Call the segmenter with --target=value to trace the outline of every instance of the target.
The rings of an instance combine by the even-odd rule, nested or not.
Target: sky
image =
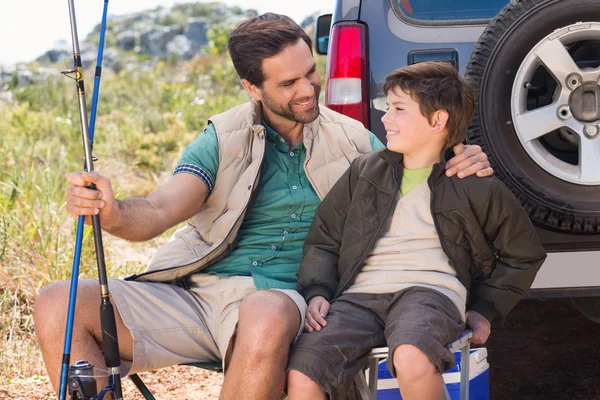
[[[67,0],[0,0],[0,64],[32,61],[54,45],[58,40],[66,40],[70,50],[71,46],[68,4]],[[270,11],[288,15],[298,22],[315,11],[332,12],[335,0],[220,0],[227,5],[238,5],[244,9],[251,8],[256,9],[261,13]],[[75,0],[75,11],[80,42],[101,21],[104,4],[104,0]],[[108,6],[108,14],[119,15],[153,8],[160,5],[168,7],[178,3],[192,2],[194,0],[110,0]]]

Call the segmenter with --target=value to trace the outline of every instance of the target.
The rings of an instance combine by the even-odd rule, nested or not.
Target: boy
[[[473,118],[475,95],[473,88],[448,63],[431,62],[412,65],[397,70],[387,77],[384,84],[388,110],[382,119],[387,132],[387,147],[358,157],[319,206],[304,246],[304,257],[299,270],[298,290],[308,302],[304,332],[293,349],[288,368],[288,392],[291,400],[337,398],[345,393],[355,374],[363,367],[372,348],[387,345],[390,350],[387,367],[397,377],[403,400],[441,400],[443,388],[442,373],[454,364],[453,354],[444,347],[459,335],[467,323],[474,331],[473,342],[484,343],[489,335],[491,321],[498,315],[505,316],[516,304],[531,284],[546,255],[526,214],[510,191],[497,178],[447,178],[444,173],[445,151],[464,140],[466,131]]]

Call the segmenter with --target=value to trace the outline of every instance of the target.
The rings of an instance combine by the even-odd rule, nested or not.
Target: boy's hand
[[[473,335],[470,341],[477,344],[484,344],[488,339],[491,332],[491,324],[485,317],[478,313],[474,311],[466,311],[466,323],[473,331]]]
[[[328,324],[325,320],[330,307],[329,303],[324,297],[320,296],[314,296],[309,302],[308,307],[306,313],[305,325],[305,329],[307,332],[320,331],[322,326],[326,326]]]
[[[453,148],[455,156],[448,161],[446,165],[446,174],[448,177],[458,174],[459,179],[476,173],[480,177],[493,175],[493,170],[490,166],[487,155],[482,150],[480,146],[476,145],[467,145],[459,144]]]

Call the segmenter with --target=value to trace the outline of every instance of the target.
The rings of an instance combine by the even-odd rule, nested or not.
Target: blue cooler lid
[[[383,359],[385,360],[379,361],[378,374],[379,379],[395,379],[387,368],[386,365],[387,359]],[[455,352],[454,355],[456,361],[454,367],[444,373],[445,374],[447,373],[460,372],[461,352]],[[471,349],[470,352],[471,355],[477,352],[483,351],[480,349]],[[488,355],[486,350],[485,357]],[[471,365],[473,362],[471,359]]]

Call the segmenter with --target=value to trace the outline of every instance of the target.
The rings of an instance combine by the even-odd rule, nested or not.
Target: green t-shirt
[[[404,196],[413,189],[419,184],[424,181],[430,176],[433,167],[426,167],[428,168],[414,169],[408,169],[404,168],[403,175],[400,188],[402,196]]]
[[[295,289],[299,265],[302,258],[303,244],[320,200],[310,184],[303,167],[307,152],[302,143],[291,149],[282,137],[265,124],[267,139],[262,186],[255,202],[244,218],[237,237],[234,250],[225,258],[212,265],[202,272],[227,276],[232,275],[252,276],[257,288],[272,288]],[[209,125],[184,151],[181,160],[174,173],[191,173],[204,181],[208,189],[212,190],[218,169],[218,148],[216,132],[213,126]],[[372,149],[378,149],[384,147],[374,134],[370,134]]]

